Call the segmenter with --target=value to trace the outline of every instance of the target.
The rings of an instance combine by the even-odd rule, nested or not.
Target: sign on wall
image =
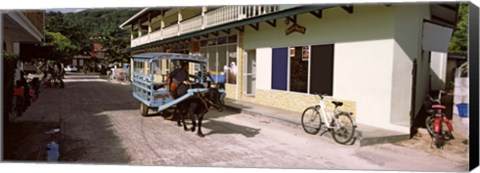
[[[285,30],[285,34],[288,35],[294,32],[301,32],[299,33],[305,34],[306,30],[306,28],[305,27],[295,23],[294,24]]]
[[[302,49],[302,60],[304,61],[308,61],[309,59],[309,55],[310,49],[309,51],[309,46],[303,46]]]

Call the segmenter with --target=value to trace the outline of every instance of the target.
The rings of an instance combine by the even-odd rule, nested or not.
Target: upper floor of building
[[[322,5],[267,5],[245,6],[219,6],[187,7],[165,8],[145,8],[120,25],[120,28],[131,31],[131,48],[136,49],[150,45],[159,43],[163,43],[179,38],[197,36],[203,34],[214,33],[217,31],[229,31],[229,28],[242,30],[240,26],[247,26],[258,27],[258,23],[262,22],[266,22],[275,27],[276,23],[275,19],[286,18],[285,22],[289,21],[295,23],[297,14],[309,13],[319,18],[322,18],[322,10],[336,7],[340,7],[350,14],[355,15],[354,6],[363,6],[360,4],[324,4]],[[431,17],[431,21],[454,28],[458,18],[457,13],[458,3],[432,3],[428,5],[424,4],[428,7],[428,12]],[[391,10],[395,10],[395,4],[383,4]]]
[[[259,5],[255,6],[229,6],[195,7],[163,8],[145,8],[120,25],[120,28],[131,31],[131,47],[134,47],[148,43],[173,37],[225,24],[232,22],[244,20],[282,11],[300,6],[301,5]]]

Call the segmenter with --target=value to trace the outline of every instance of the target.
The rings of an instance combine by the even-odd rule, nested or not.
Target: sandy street
[[[7,150],[5,159],[15,161],[46,161],[45,145],[55,139],[60,146],[60,162],[75,163],[183,166],[237,167],[339,169],[433,171],[468,171],[468,146],[464,142],[465,136],[460,135],[441,150],[430,148],[430,138],[425,131],[421,131],[422,136],[398,143],[361,147],[357,145],[349,146],[339,145],[330,138],[318,135],[308,135],[303,130],[286,126],[267,119],[228,111],[219,113],[212,109],[206,116],[203,131],[206,137],[201,138],[176,126],[175,122],[157,114],[146,117],[140,116],[139,103],[132,97],[130,85],[109,82],[94,76],[68,75],[63,89],[50,88],[43,90],[38,101],[32,104],[22,117],[14,119],[7,134]],[[44,132],[56,128],[60,128],[61,133],[52,135]]]

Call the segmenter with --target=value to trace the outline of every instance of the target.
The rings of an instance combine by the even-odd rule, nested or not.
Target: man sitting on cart
[[[178,68],[171,72],[167,80],[168,80],[168,87],[170,94],[174,99],[177,97],[175,91],[176,89],[180,84],[186,82],[184,83],[188,85],[190,84],[189,79],[189,75],[188,71],[189,67],[189,63],[186,61],[182,61],[181,64],[181,68]]]

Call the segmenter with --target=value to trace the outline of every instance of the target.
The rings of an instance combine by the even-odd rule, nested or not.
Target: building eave
[[[37,42],[41,42],[44,38],[44,37],[43,33],[38,30],[28,19],[24,14],[19,11],[12,11],[5,13],[5,14],[19,25],[34,38]]]
[[[131,23],[131,22],[147,12],[150,8],[145,8],[130,18],[119,26],[120,29],[124,29],[125,27],[126,26]]]

